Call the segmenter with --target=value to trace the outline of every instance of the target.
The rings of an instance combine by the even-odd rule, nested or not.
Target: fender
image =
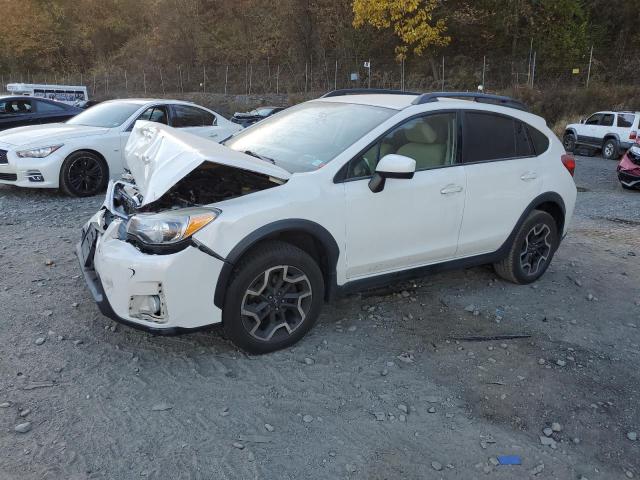
[[[241,240],[229,253],[224,261],[224,265],[218,278],[214,295],[214,303],[219,309],[223,308],[226,291],[233,269],[242,256],[253,246],[259,242],[280,233],[291,232],[303,232],[311,235],[323,245],[328,257],[328,271],[325,272],[326,292],[327,299],[333,296],[336,284],[336,268],[340,250],[334,237],[326,228],[315,222],[303,219],[286,219],[267,224],[254,231]]]

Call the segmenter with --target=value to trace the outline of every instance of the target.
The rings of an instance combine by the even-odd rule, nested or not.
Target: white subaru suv
[[[602,156],[607,159],[618,159],[620,155],[633,146],[636,140],[640,118],[640,112],[624,112],[605,111],[594,113],[579,123],[567,125],[562,141],[567,152],[574,152],[579,146],[602,151]]]
[[[77,252],[87,283],[102,312],[112,319],[158,333],[175,333],[221,323],[230,340],[251,353],[265,353],[291,345],[307,333],[317,319],[323,303],[339,295],[441,270],[492,263],[500,276],[518,284],[532,283],[546,271],[565,233],[575,205],[576,189],[572,176],[575,163],[541,118],[525,111],[522,104],[506,97],[460,93],[410,94],[390,91],[334,91],[319,99],[296,105],[236,134],[222,145],[159,124],[137,121],[125,152],[129,175],[109,185],[104,206],[85,224]]]

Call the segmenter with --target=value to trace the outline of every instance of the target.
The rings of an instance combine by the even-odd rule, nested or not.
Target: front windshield
[[[126,102],[108,102],[99,104],[92,107],[74,117],[67,121],[67,124],[88,126],[108,128],[119,127],[140,108],[140,105]]]
[[[396,113],[396,110],[366,105],[321,101],[314,101],[300,104],[268,118],[230,138],[225,145],[234,150],[244,152],[248,151],[274,160],[275,164],[292,173],[313,171],[326,164],[374,128]]]

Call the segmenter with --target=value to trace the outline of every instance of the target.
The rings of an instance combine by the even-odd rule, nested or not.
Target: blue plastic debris
[[[521,457],[516,455],[503,455],[497,457],[498,461],[500,465],[521,465]]]

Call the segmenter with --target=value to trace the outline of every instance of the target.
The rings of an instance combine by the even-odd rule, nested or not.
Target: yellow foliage
[[[354,18],[353,23],[354,27],[359,28],[367,24],[379,29],[387,29],[392,28],[394,33],[400,40],[402,44],[396,47],[396,55],[399,60],[405,58],[410,48],[417,55],[421,55],[428,46],[445,46],[450,42],[451,38],[445,35],[446,25],[444,20],[440,19],[433,23],[433,12],[439,4],[439,0],[353,0],[353,6]]]

